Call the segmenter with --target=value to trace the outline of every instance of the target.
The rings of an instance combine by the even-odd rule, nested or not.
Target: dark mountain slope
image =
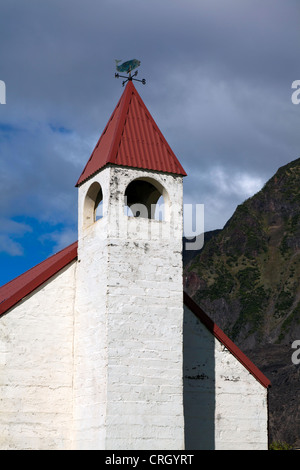
[[[270,414],[271,438],[289,439],[294,445],[300,437],[300,416],[299,403],[300,397],[285,403],[288,397],[287,388],[300,391],[297,379],[299,370],[291,361],[292,350],[291,345],[294,340],[300,339],[300,158],[279,169],[262,190],[239,206],[222,230],[214,234],[199,253],[185,265],[185,289],[194,299],[259,367],[268,375],[273,384],[270,394]],[[292,411],[297,422],[293,431],[287,432],[288,415]],[[270,362],[266,362],[267,356]]]

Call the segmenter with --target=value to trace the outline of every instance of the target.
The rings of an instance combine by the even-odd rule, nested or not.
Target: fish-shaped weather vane
[[[131,81],[133,80],[138,81],[144,84],[146,84],[146,80],[145,79],[139,80],[133,77],[137,76],[138,72],[137,69],[133,75],[131,75],[131,72],[140,66],[141,62],[140,61],[136,59],[132,59],[132,60],[127,61],[120,64],[121,60],[115,60],[116,64],[116,68],[118,72],[124,72],[128,74],[128,76],[120,75],[119,73],[115,73],[115,77],[118,78],[122,77],[127,79],[122,82],[123,87],[127,81]]]

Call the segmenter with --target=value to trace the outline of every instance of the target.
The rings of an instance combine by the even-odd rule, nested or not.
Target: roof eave
[[[226,347],[247,370],[255,377],[258,382],[266,388],[268,388],[272,385],[270,381],[258,368],[238,347],[208,316],[192,299],[185,291],[184,294],[184,303],[199,319],[216,338]]]

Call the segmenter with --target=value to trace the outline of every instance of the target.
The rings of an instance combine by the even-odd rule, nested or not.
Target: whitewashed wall
[[[197,318],[194,314],[185,307],[184,312],[184,402],[186,449],[247,450],[266,450],[268,445],[268,438],[267,425],[268,421],[267,398],[267,389],[260,384],[228,350],[215,338]]]
[[[183,322],[182,261],[182,178],[123,168],[108,167],[79,188],[79,224],[78,261],[71,264],[0,318],[0,449],[184,449],[184,440],[187,449],[267,449],[267,391],[206,329],[193,314],[186,309]],[[168,218],[166,222],[117,215],[127,184],[139,176],[156,178],[167,190],[170,203]],[[83,207],[87,189],[96,179],[100,182],[104,197],[104,218],[91,225],[83,224]]]
[[[75,383],[75,414],[78,431],[75,446],[81,448],[132,449],[182,449],[184,445],[182,379],[182,329],[183,309],[182,286],[182,178],[147,171],[124,168],[108,167],[96,175],[79,188],[79,252],[77,273],[75,362],[78,374]],[[124,192],[130,182],[138,177],[155,178],[167,191],[175,213],[169,213],[167,222],[124,216]],[[84,202],[88,189],[96,180],[101,184],[103,195],[104,218],[87,227],[84,221]],[[92,338],[87,342],[92,330]]]
[[[67,267],[5,314],[0,317],[0,449],[67,449],[71,447],[72,435],[72,390],[73,368],[73,325],[74,285],[76,262]]]

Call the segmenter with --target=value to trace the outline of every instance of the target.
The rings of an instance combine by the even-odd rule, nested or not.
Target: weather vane
[[[128,74],[128,76],[120,75],[118,74],[120,73],[115,73],[115,77],[118,78],[123,78],[127,79],[123,81],[122,83],[123,87],[127,81],[131,81],[133,80],[138,81],[145,85],[146,84],[146,80],[144,79],[140,80],[132,77],[136,77],[138,73],[137,69],[133,75],[131,75],[131,72],[135,69],[140,66],[140,61],[136,59],[133,59],[125,62],[124,61],[121,65],[117,65],[122,61],[120,60],[115,60],[116,64],[116,68],[118,72],[124,72]]]

